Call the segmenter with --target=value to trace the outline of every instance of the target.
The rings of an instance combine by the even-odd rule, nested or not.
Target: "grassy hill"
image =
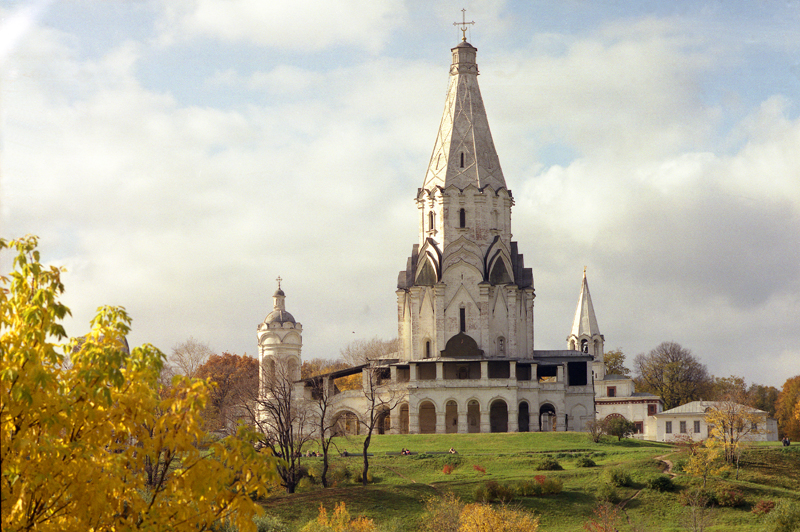
[[[686,508],[680,504],[681,492],[699,484],[699,480],[679,472],[674,479],[675,491],[661,492],[646,487],[649,480],[662,474],[668,460],[679,466],[686,457],[677,447],[661,443],[608,439],[596,445],[581,433],[521,433],[517,434],[385,435],[373,437],[370,461],[373,484],[365,488],[352,479],[361,471],[361,455],[332,458],[332,477],[338,481],[336,487],[324,489],[305,478],[298,493],[291,495],[279,494],[263,502],[267,513],[277,516],[291,527],[297,527],[316,517],[320,503],[330,510],[338,501],[344,501],[352,515],[366,515],[388,530],[417,530],[424,513],[424,498],[451,491],[467,502],[474,502],[476,490],[490,481],[506,484],[533,479],[537,474],[563,481],[563,491],[555,495],[516,498],[511,504],[534,512],[541,517],[540,531],[582,531],[583,523],[592,517],[598,494],[607,483],[605,470],[619,469],[630,475],[631,485],[615,488],[625,507],[622,531],[679,531]],[[750,511],[760,501],[800,501],[800,446],[784,448],[777,444],[760,444],[747,449],[737,481],[735,469],[709,481],[709,489],[740,491],[746,501],[742,507],[713,507],[711,531],[760,531],[764,520]],[[336,440],[337,450],[355,454],[361,450],[362,437]],[[557,460],[563,471],[540,471],[536,468],[548,457]],[[319,469],[321,458],[304,458],[303,463],[313,476]],[[578,467],[579,459],[590,457],[598,467]],[[403,446],[418,454],[403,457],[396,454]],[[456,456],[445,453],[451,446],[459,452]],[[443,473],[444,465],[453,467],[449,474]]]

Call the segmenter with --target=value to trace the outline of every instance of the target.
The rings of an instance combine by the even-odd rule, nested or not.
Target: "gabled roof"
[[[656,415],[671,414],[705,414],[707,409],[716,408],[725,403],[722,401],[694,401],[662,412]],[[767,414],[764,411],[744,405],[739,405],[744,409],[753,412]]]
[[[584,270],[581,289],[573,323],[571,334],[577,337],[585,336],[592,337],[600,334],[588,286],[586,275],[586,271]]]
[[[475,60],[477,49],[467,42],[462,42],[452,49],[453,61],[450,70],[450,79],[444,111],[424,182],[423,188],[429,190],[438,186],[444,188],[453,185],[462,191],[471,184],[482,190],[487,185],[496,191],[506,187],[505,182],[490,130],[477,79],[479,72]]]

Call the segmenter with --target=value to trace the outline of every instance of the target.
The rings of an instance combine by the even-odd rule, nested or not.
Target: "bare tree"
[[[173,347],[172,352],[168,358],[167,362],[171,367],[172,374],[181,374],[192,379],[197,376],[197,372],[201,365],[214,353],[207,343],[200,342],[191,337],[189,339]]]
[[[712,380],[707,371],[706,366],[702,364],[686,349],[674,342],[664,342],[648,353],[637,355],[634,360],[634,370],[637,375],[636,382],[638,390],[652,393],[660,396],[664,402],[665,411],[694,400],[700,400],[704,394],[709,393]]]
[[[296,385],[294,378],[298,372],[292,359],[270,359],[262,370],[260,382],[260,392],[251,388],[249,392],[243,392],[238,395],[244,399],[239,406],[248,411],[250,418],[260,435],[260,443],[270,449],[274,455],[284,459],[278,466],[278,473],[281,479],[281,483],[288,493],[294,493],[300,478],[300,460],[304,444],[313,439],[312,428],[313,419],[310,406],[303,393],[303,385]]]
[[[379,423],[385,423],[392,410],[396,409],[406,398],[406,390],[391,381],[391,373],[388,365],[382,364],[380,360],[375,360],[362,370],[363,380],[363,393],[366,400],[366,407],[359,419],[359,423],[367,430],[363,445],[363,460],[362,483],[365,487],[368,481],[367,476],[369,467],[368,454],[368,449],[371,442],[372,434]]]
[[[386,340],[375,337],[368,340],[355,340],[342,349],[340,353],[343,360],[352,366],[358,366],[366,363],[371,360],[387,359],[397,352],[399,347],[399,343],[398,338]]]
[[[327,478],[327,474],[329,467],[329,449],[333,438],[337,433],[338,421],[333,419],[330,410],[331,404],[335,391],[333,380],[326,376],[318,376],[311,379],[311,402],[315,407],[315,412],[314,421],[317,439],[322,450],[323,458],[323,465],[320,479],[322,484],[325,488],[329,487]]]

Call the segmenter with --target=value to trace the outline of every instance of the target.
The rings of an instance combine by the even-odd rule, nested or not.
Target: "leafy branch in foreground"
[[[228,518],[242,530],[254,530],[253,515],[260,511],[250,494],[264,495],[266,482],[274,478],[277,459],[257,454],[245,432],[212,445],[207,452],[201,452],[195,444],[203,437],[201,413],[208,400],[209,382],[177,378],[164,398],[159,395],[158,380],[165,356],[150,344],[129,351],[125,339],[132,321],[121,307],[100,307],[87,336],[68,342],[61,321],[70,312],[58,299],[64,290],[60,268],[40,265],[36,236],[13,241],[0,240],[0,252],[16,250],[12,273],[0,279],[0,418],[2,476],[0,480],[0,503],[3,530],[87,530],[94,529],[205,530],[217,519]],[[147,464],[161,464],[150,476],[146,474]]]

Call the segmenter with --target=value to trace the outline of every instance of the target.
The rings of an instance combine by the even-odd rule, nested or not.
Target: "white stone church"
[[[395,410],[388,412],[378,430],[399,433],[456,433],[584,430],[587,421],[595,419],[596,394],[605,394],[603,363],[604,339],[599,331],[584,271],[577,309],[567,341],[567,349],[541,350],[535,348],[534,321],[534,281],[531,269],[526,267],[511,232],[512,193],[507,186],[493,142],[478,83],[477,49],[464,40],[452,49],[449,86],[444,111],[424,181],[415,198],[420,233],[396,285],[399,349],[393,358],[379,361],[392,385],[403,392],[405,399]],[[290,360],[298,400],[310,393],[308,383],[300,379],[302,327],[285,308],[285,294],[279,287],[274,296],[274,309],[258,327],[257,333],[262,373],[277,358]],[[333,404],[334,415],[343,419],[342,431],[357,432],[357,419],[365,410],[365,396],[359,389],[335,394]],[[367,369],[353,368],[323,376],[335,390],[335,379]]]

